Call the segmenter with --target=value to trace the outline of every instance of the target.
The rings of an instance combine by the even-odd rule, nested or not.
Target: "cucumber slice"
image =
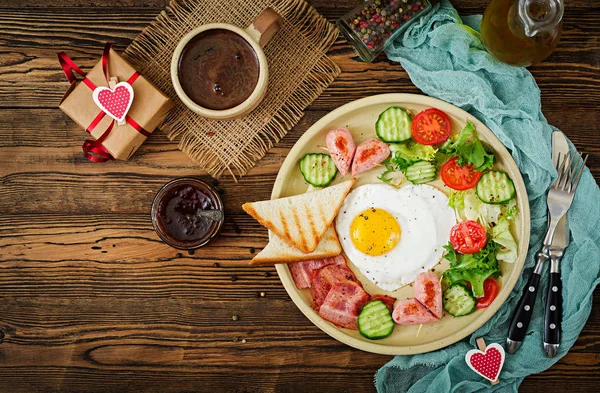
[[[485,203],[496,204],[504,204],[511,200],[515,194],[515,188],[513,182],[505,172],[497,171],[490,171],[483,174],[476,186],[476,193],[480,200]]]
[[[436,169],[434,164],[428,161],[418,161],[410,166],[406,169],[405,174],[406,178],[414,184],[420,184],[430,182],[436,179]]]
[[[390,107],[380,114],[376,124],[376,134],[382,141],[390,143],[397,142],[401,142],[410,139],[412,136],[411,128],[412,124],[412,120],[408,113],[404,109],[397,107]]]
[[[301,159],[299,164],[300,170],[305,180],[310,184],[316,187],[323,187],[329,185],[336,175],[338,170],[331,156],[319,153],[308,153]]]
[[[448,313],[456,317],[467,315],[475,311],[477,301],[468,288],[461,284],[454,284],[445,290],[443,294],[443,307]]]
[[[394,326],[392,316],[387,306],[380,300],[374,300],[365,305],[358,317],[358,325],[359,331],[364,337],[375,340],[384,338],[388,336],[392,333]]]

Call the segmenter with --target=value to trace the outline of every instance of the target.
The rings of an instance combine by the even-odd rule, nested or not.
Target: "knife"
[[[550,274],[546,300],[544,322],[544,350],[547,356],[551,358],[555,356],[559,348],[561,336],[562,310],[562,286],[560,274],[560,267],[559,263],[563,254],[563,250],[569,245],[569,229],[568,224],[567,213],[558,223],[549,252],[550,264]],[[559,131],[555,131],[552,135],[552,147],[553,161],[555,165],[558,159],[558,154],[565,155],[570,151],[566,138],[563,133]]]
[[[513,354],[519,349],[525,337],[532,315],[544,263],[550,258],[550,249],[557,237],[556,230],[550,248],[545,247],[536,254],[536,266],[524,288],[520,299],[513,314],[506,342],[506,352]],[[545,315],[545,331],[549,333],[543,337],[549,340],[545,346],[546,353],[551,357],[557,352],[560,338],[560,322],[562,315],[561,299],[556,299],[560,294],[560,275],[558,271],[559,254],[560,246],[556,244],[554,252],[554,263],[556,274],[550,274],[554,285],[549,286],[553,300],[551,304],[547,304],[548,310]],[[554,132],[552,138],[552,156],[555,166],[558,159],[558,154],[564,155],[569,149],[566,139],[561,132]],[[568,233],[568,229],[565,231],[566,213],[556,227],[564,234],[557,236],[564,242],[565,237],[564,233]]]

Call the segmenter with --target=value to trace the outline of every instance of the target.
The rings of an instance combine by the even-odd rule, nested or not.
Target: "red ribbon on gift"
[[[99,138],[95,140],[87,140],[83,143],[82,147],[85,157],[92,162],[105,162],[114,158],[111,155],[102,144],[105,139],[109,136],[114,127],[115,121],[113,121]],[[85,78],[81,81],[93,91],[98,87],[90,80],[86,77],[86,73],[81,70],[63,51],[58,54],[58,59],[68,81],[72,83],[77,81],[74,71]],[[101,60],[103,72],[108,85],[110,78],[108,70],[109,53],[112,47],[112,43],[107,43],[104,48]],[[126,115],[125,121],[141,134],[147,137],[151,134],[128,115]],[[107,114],[102,109],[86,129],[88,133],[92,132],[104,117]],[[140,75],[136,70],[127,81],[131,86]]]

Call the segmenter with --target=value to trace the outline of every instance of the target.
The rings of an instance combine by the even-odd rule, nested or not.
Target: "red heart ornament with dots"
[[[122,122],[125,118],[130,108],[133,101],[134,95],[133,89],[129,83],[125,82],[120,82],[112,89],[102,86],[97,87],[93,92],[93,100],[103,111],[118,122]]]
[[[496,343],[492,343],[485,348],[485,351],[475,349],[467,352],[465,360],[469,367],[478,374],[490,381],[493,382],[497,381],[505,359],[505,353],[503,347]]]

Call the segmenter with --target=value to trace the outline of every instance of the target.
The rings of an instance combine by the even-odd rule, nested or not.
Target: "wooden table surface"
[[[80,154],[85,133],[56,107],[68,85],[56,59],[56,51],[65,50],[86,70],[97,62],[105,41],[113,41],[117,50],[123,50],[160,11],[168,0],[0,0],[0,392],[369,392],[374,391],[373,374],[392,357],[359,352],[332,339],[307,320],[288,297],[273,267],[250,267],[247,260],[267,243],[267,232],[240,210],[244,200],[268,199],[277,171],[292,146],[307,128],[326,113],[352,100],[380,93],[399,92],[419,93],[401,67],[382,58],[372,64],[361,63],[341,37],[331,49],[331,56],[343,73],[307,110],[301,122],[237,184],[227,177],[220,182],[228,219],[220,240],[190,256],[162,244],[153,230],[149,213],[153,195],[168,179],[203,173],[161,132],[154,133],[129,162],[90,163]],[[531,69],[542,91],[543,110],[550,123],[562,129],[578,147],[592,155],[588,163],[596,179],[600,179],[600,138],[598,133],[600,98],[600,5],[599,1],[567,0],[563,36],[555,53],[544,63]],[[600,313],[594,311],[572,350],[547,372],[526,378],[521,392],[591,392],[600,382]],[[314,0],[310,2],[332,22],[359,1]],[[487,0],[455,0],[456,7],[464,14],[483,13]],[[600,295],[596,290],[594,303],[599,305]]]

